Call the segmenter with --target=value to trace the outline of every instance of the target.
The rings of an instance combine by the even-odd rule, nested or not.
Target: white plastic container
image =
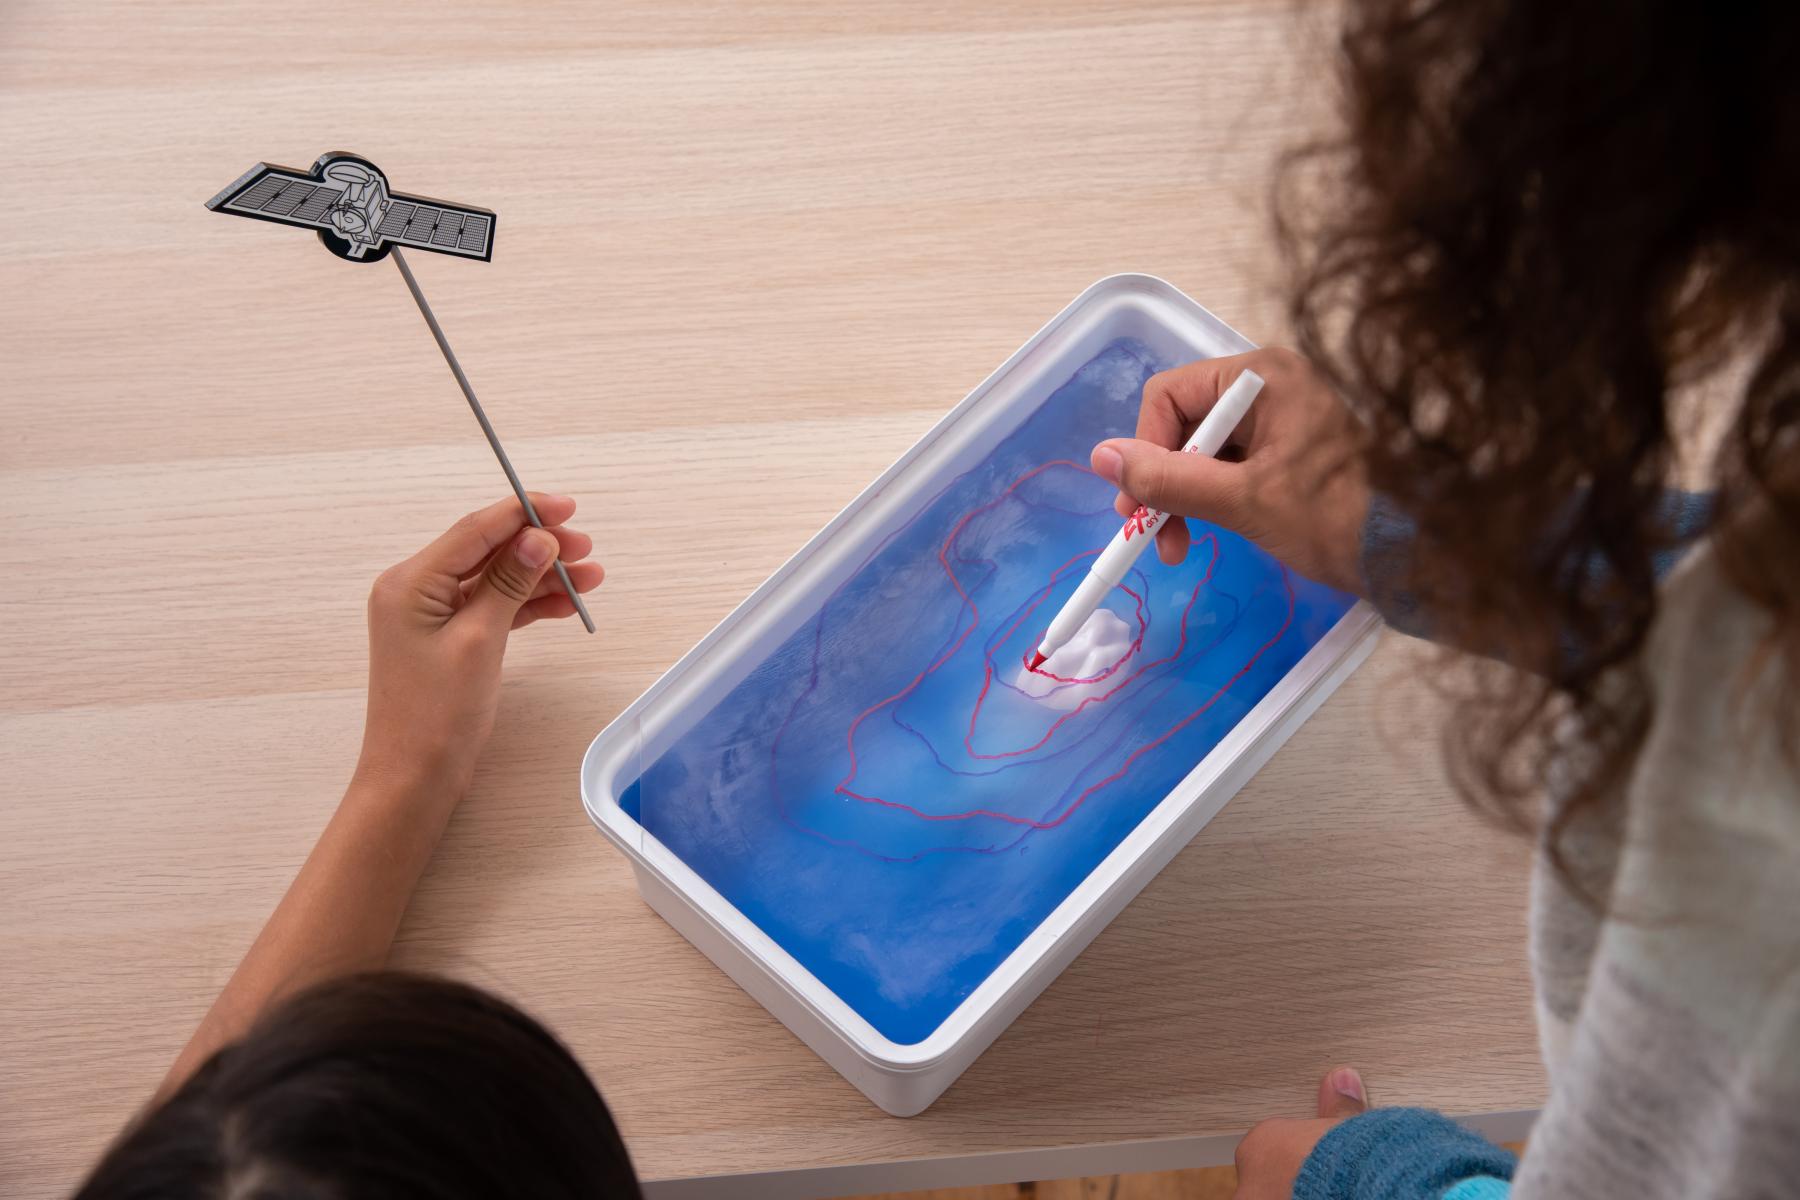
[[[934,1032],[916,1044],[900,1045],[881,1034],[620,807],[620,796],[655,756],[805,619],[806,606],[848,574],[873,537],[921,494],[978,455],[1062,380],[1118,337],[1136,338],[1165,361],[1179,362],[1253,349],[1244,338],[1164,280],[1126,273],[1097,281],[1038,332],[597,737],[583,759],[581,784],[584,807],[599,829],[631,859],[642,897],[678,931],[884,1111],[903,1117],[927,1108],[1216,813],[1368,653],[1379,621],[1366,604],[1354,606]]]

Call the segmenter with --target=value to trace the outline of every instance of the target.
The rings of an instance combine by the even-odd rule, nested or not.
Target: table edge
[[[1218,1166],[1231,1163],[1240,1134],[1215,1134],[1048,1147],[868,1163],[653,1180],[644,1183],[646,1200],[820,1200],[855,1194],[934,1189]],[[1495,1142],[1523,1142],[1540,1112],[1536,1108],[1454,1115],[1459,1122]]]

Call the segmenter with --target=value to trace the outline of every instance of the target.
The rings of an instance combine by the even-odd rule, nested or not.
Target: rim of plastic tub
[[[700,668],[717,645],[759,617],[769,598],[830,550],[835,534],[862,515],[896,478],[950,434],[1003,379],[1030,362],[1035,352],[1103,293],[1123,293],[1147,303],[1173,305],[1204,324],[1236,353],[1256,347],[1161,277],[1123,272],[1097,280],[1033,335],[594,738],[582,759],[581,790],[584,809],[602,833],[642,869],[690,901],[693,910],[736,946],[796,1003],[839,1032],[858,1055],[885,1072],[929,1071],[958,1050],[983,1020],[1019,990],[1031,986],[1051,950],[1091,910],[1121,889],[1142,886],[1131,879],[1132,870],[1211,789],[1220,788],[1227,798],[1255,771],[1258,744],[1285,737],[1305,714],[1307,694],[1335,685],[1360,662],[1362,645],[1381,625],[1367,603],[1357,603],[1334,626],[931,1033],[916,1043],[898,1043],[884,1035],[620,807],[621,788],[635,780],[644,721],[670,723],[686,697],[710,682]],[[1243,762],[1253,763],[1234,781],[1227,777]]]

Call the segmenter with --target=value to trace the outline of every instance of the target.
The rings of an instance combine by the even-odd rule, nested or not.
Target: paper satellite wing
[[[318,158],[310,172],[261,162],[206,203],[210,210],[314,230],[332,253],[352,261],[373,262],[386,257],[394,245],[486,261],[491,261],[496,217],[490,210],[390,191],[385,175],[372,162],[354,155],[332,152]]]

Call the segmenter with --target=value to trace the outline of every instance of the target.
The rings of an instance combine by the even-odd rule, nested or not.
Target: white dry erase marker
[[[1140,505],[1094,562],[1086,577],[1049,626],[1028,667],[1035,673],[1046,660],[1074,637],[1108,595],[1120,583],[1169,515]],[[1186,453],[1216,456],[1247,411],[1265,382],[1253,372],[1246,369],[1219,397],[1182,450]]]

